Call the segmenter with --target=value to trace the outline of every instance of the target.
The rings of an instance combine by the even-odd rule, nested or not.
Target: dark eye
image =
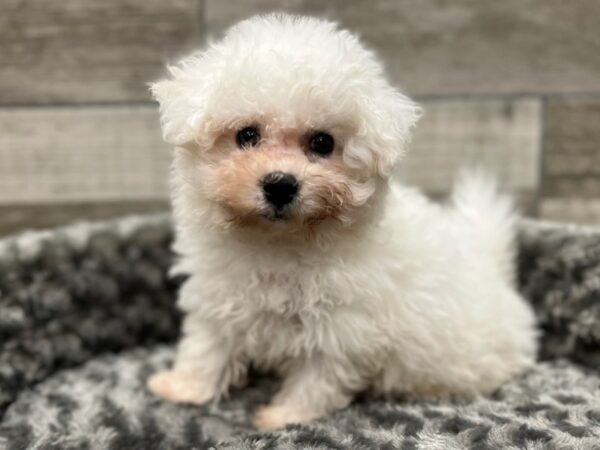
[[[254,147],[258,145],[261,138],[260,133],[257,127],[253,126],[248,126],[250,127],[245,127],[239,130],[236,135],[236,141],[237,145],[241,148]]]
[[[335,142],[333,137],[329,134],[322,132],[318,132],[310,138],[309,144],[312,151],[322,156],[327,156],[333,152],[335,146]]]

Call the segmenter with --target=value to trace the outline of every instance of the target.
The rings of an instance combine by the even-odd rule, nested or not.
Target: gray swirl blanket
[[[542,335],[539,363],[534,369],[489,396],[472,401],[389,401],[364,398],[356,400],[349,408],[309,425],[292,425],[281,431],[262,433],[252,428],[251,417],[256,406],[265,402],[277,387],[278,380],[256,374],[247,388],[233,392],[225,401],[200,407],[167,404],[145,390],[146,376],[171,362],[180,319],[173,303],[180,280],[169,278],[171,227],[167,217],[140,217],[105,223],[76,225],[52,231],[26,234],[0,241],[0,449],[283,449],[600,449],[600,231],[523,221],[519,238],[519,286],[536,310]]]

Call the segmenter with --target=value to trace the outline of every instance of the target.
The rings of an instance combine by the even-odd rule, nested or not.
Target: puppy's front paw
[[[169,401],[179,403],[188,403],[200,405],[206,403],[212,399],[214,392],[203,384],[199,375],[193,371],[176,371],[175,370],[158,373],[150,377],[147,383],[148,388],[157,395]]]
[[[306,423],[317,417],[290,408],[286,406],[267,405],[258,408],[254,418],[254,425],[260,430],[267,431],[282,428],[286,425],[292,423]]]

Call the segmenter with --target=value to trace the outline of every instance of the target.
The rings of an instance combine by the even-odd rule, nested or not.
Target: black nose
[[[293,175],[280,172],[273,172],[268,174],[263,178],[262,183],[264,193],[266,200],[276,208],[281,209],[286,205],[292,202],[299,190],[299,185],[297,180]]]

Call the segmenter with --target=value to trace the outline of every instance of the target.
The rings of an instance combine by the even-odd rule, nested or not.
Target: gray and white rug
[[[79,225],[48,232],[30,234],[0,241],[0,449],[295,449],[600,449],[600,231],[523,222],[520,235],[519,274],[520,288],[536,309],[543,336],[539,363],[532,371],[508,384],[493,395],[470,402],[450,401],[393,401],[358,399],[348,408],[312,424],[290,426],[280,432],[260,433],[251,426],[254,408],[266,401],[277,387],[278,380],[256,374],[247,388],[235,391],[223,402],[200,407],[173,405],[154,397],[144,389],[147,375],[167,365],[173,356],[172,344],[177,337],[179,317],[173,305],[179,280],[169,279],[171,228],[166,217],[147,217],[90,225]]]

